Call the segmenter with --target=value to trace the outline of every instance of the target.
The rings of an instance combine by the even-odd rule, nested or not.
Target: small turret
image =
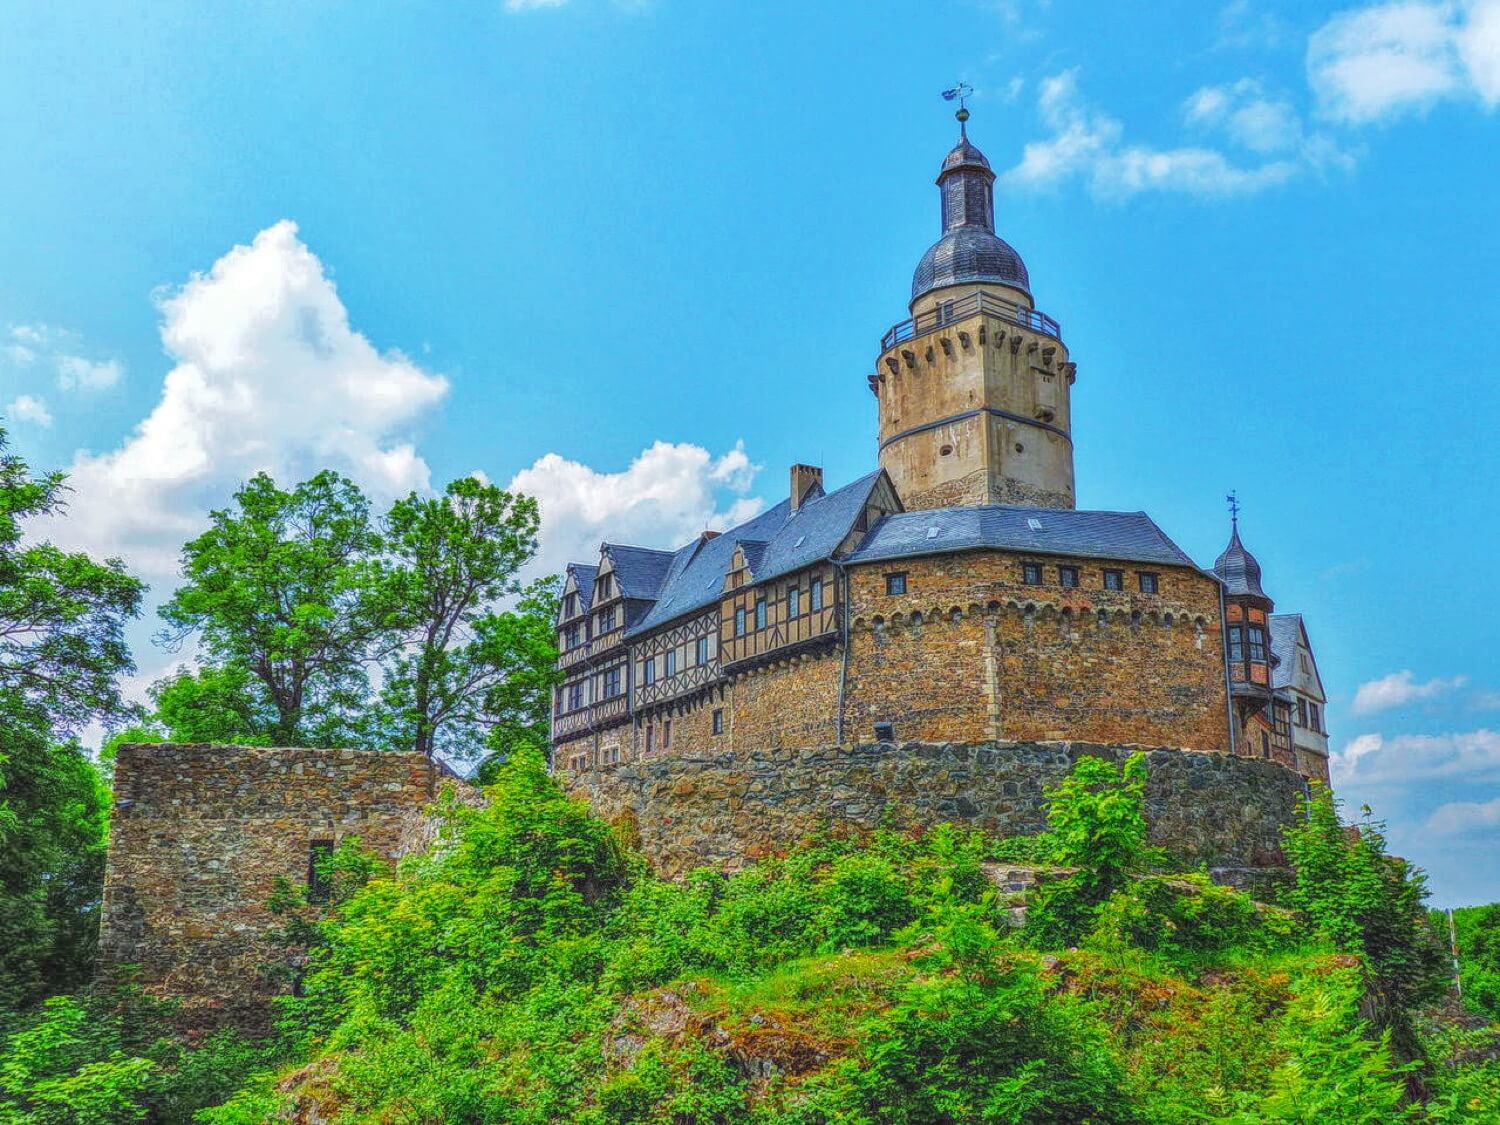
[[[1271,704],[1274,692],[1272,671],[1277,659],[1272,654],[1269,633],[1269,618],[1275,604],[1263,589],[1261,565],[1241,540],[1238,528],[1238,501],[1230,495],[1232,525],[1230,541],[1214,564],[1214,572],[1223,584],[1225,607],[1224,621],[1226,658],[1236,727],[1235,742],[1244,752],[1270,757],[1275,734]]]

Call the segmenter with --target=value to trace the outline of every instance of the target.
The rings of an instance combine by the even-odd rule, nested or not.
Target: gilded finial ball
[[[970,118],[970,114],[966,107],[961,107],[956,113],[956,119],[961,123],[965,123]]]

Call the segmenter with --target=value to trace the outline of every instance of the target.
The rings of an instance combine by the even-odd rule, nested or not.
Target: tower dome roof
[[[1227,595],[1252,596],[1270,601],[1261,584],[1261,567],[1257,560],[1241,541],[1236,522],[1228,545],[1215,562],[1214,573],[1224,582]]]
[[[937,181],[941,193],[943,236],[926,251],[914,271],[911,295],[912,302],[936,288],[965,283],[990,283],[1013,287],[1029,294],[1029,274],[1018,252],[994,232],[993,205],[993,184],[995,176],[986,157],[969,139],[964,128],[959,139],[943,160]]]

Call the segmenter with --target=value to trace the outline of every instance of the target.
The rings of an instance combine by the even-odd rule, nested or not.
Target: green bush
[[[1110,897],[1097,912],[1087,943],[1094,948],[1117,949],[1128,946],[1178,961],[1192,960],[1225,952],[1237,946],[1251,946],[1263,938],[1260,912],[1247,894],[1213,884],[1204,874],[1169,876],[1141,876]]]

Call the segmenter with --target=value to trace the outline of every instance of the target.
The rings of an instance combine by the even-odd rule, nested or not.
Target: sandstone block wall
[[[907,825],[959,822],[1004,835],[1032,833],[1044,827],[1043,788],[1063,778],[1081,755],[1103,755],[1120,761],[1135,748],[1074,742],[909,743],[729,751],[654,759],[567,775],[563,782],[605,818],[634,820],[645,852],[662,872],[674,875],[708,863],[734,866],[789,845],[835,822],[874,829],[888,813]],[[1280,829],[1292,816],[1304,783],[1294,771],[1270,762],[1178,749],[1150,749],[1148,799],[1152,841],[1182,863],[1234,868],[1257,868],[1281,864]]]
[[[182,1024],[201,1030],[227,1024],[253,1028],[265,1023],[269,998],[285,989],[285,981],[265,972],[266,965],[288,953],[266,942],[267,932],[279,924],[266,907],[278,876],[305,887],[313,842],[339,843],[353,835],[376,854],[391,861],[427,845],[433,824],[424,811],[450,776],[419,754],[345,750],[273,749],[205,745],[135,744],[121,746],[115,767],[114,800],[101,925],[100,968],[106,982],[117,977],[124,966],[138,966],[138,981],[155,993],[183,998]]]

